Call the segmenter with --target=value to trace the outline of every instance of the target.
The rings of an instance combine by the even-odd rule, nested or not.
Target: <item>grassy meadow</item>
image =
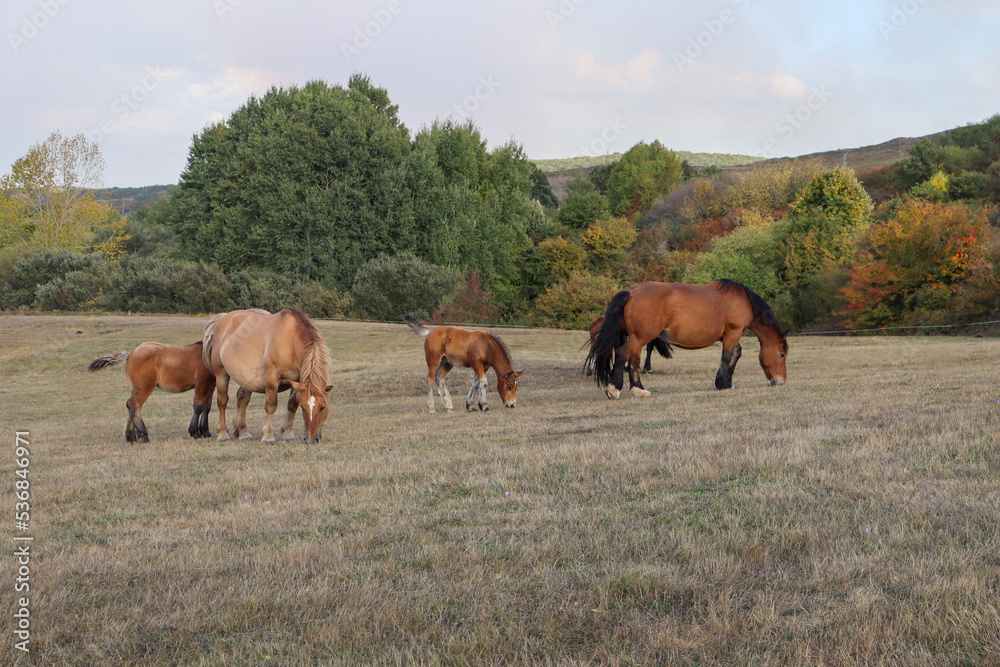
[[[1000,665],[1000,340],[964,337],[790,339],[788,385],[768,389],[749,336],[730,391],[713,390],[720,346],[653,360],[654,375],[643,377],[651,398],[611,401],[581,372],[585,332],[503,330],[523,375],[516,410],[503,409],[490,372],[490,413],[462,411],[472,372],[457,368],[448,376],[457,411],[427,414],[422,341],[401,325],[316,322],[333,353],[331,411],[321,443],[195,440],[186,437],[193,394],[154,393],[142,411],[152,441],[128,445],[123,436],[129,388],[122,367],[87,373],[90,360],[149,340],[181,344],[198,340],[206,318],[173,316],[0,316],[2,470],[8,534],[0,567],[1,664],[108,665],[528,664]],[[14,432],[30,430],[31,654],[14,649]],[[256,394],[249,410],[250,429],[259,439],[264,399]]]

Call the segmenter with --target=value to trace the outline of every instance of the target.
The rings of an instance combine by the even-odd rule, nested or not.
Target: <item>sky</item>
[[[183,173],[193,137],[272,87],[300,86],[317,79],[345,86],[352,73],[361,73],[386,91],[412,135],[438,118],[473,119],[491,147],[515,140],[532,160],[622,153],[639,141],[659,141],[670,149],[777,157],[871,145],[902,136],[919,136],[984,120],[1000,110],[1000,4],[994,0],[711,0],[705,1],[511,0],[507,2],[402,0],[308,2],[251,0],[147,1],[5,0],[0,12],[3,41],[0,45],[0,174],[56,130],[67,136],[82,134],[98,145],[105,160],[104,185],[118,187],[178,183]]]

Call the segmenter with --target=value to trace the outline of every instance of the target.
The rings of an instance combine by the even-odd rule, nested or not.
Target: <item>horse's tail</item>
[[[204,365],[208,368],[212,368],[211,358],[212,352],[212,347],[214,340],[214,332],[218,322],[228,313],[221,313],[212,317],[206,325],[204,331],[202,342],[202,357]]]
[[[431,331],[421,324],[416,318],[411,315],[407,314],[404,318],[411,330],[416,334],[425,338]]]
[[[651,340],[650,343],[662,357],[668,359],[672,358],[672,347],[668,341],[658,336]]]
[[[125,362],[129,358],[130,354],[129,352],[120,352],[102,356],[92,361],[87,369],[92,372],[109,367],[117,366]]]
[[[623,290],[615,295],[609,303],[599,330],[591,345],[590,351],[584,364],[585,374],[589,376],[593,374],[598,385],[603,387],[610,383],[611,379],[613,356],[615,349],[621,346],[624,341],[624,336],[619,332],[624,313],[624,308],[631,295],[631,291]]]

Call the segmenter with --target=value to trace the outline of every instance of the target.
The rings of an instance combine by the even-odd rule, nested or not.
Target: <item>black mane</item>
[[[741,283],[730,279],[721,279],[717,281],[719,290],[725,293],[734,288],[740,289],[747,295],[751,302],[754,317],[764,324],[775,329],[779,335],[783,338],[788,334],[781,326],[776,315],[770,306],[759,295],[749,288]]]

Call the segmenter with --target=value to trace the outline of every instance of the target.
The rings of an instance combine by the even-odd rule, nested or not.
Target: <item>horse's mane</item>
[[[730,279],[721,279],[717,281],[718,289],[724,293],[729,291],[734,288],[742,290],[750,300],[754,317],[766,325],[775,329],[779,335],[783,338],[788,334],[781,326],[776,315],[770,306],[759,295],[749,288],[741,283]]]
[[[307,315],[298,309],[290,308],[284,310],[300,323],[299,333],[304,346],[300,363],[300,376],[299,381],[310,384],[316,392],[323,392],[329,381],[330,351],[316,328]]]
[[[514,366],[512,355],[506,343],[497,335],[491,332],[483,332],[489,336],[499,349],[509,367],[513,370]]]

